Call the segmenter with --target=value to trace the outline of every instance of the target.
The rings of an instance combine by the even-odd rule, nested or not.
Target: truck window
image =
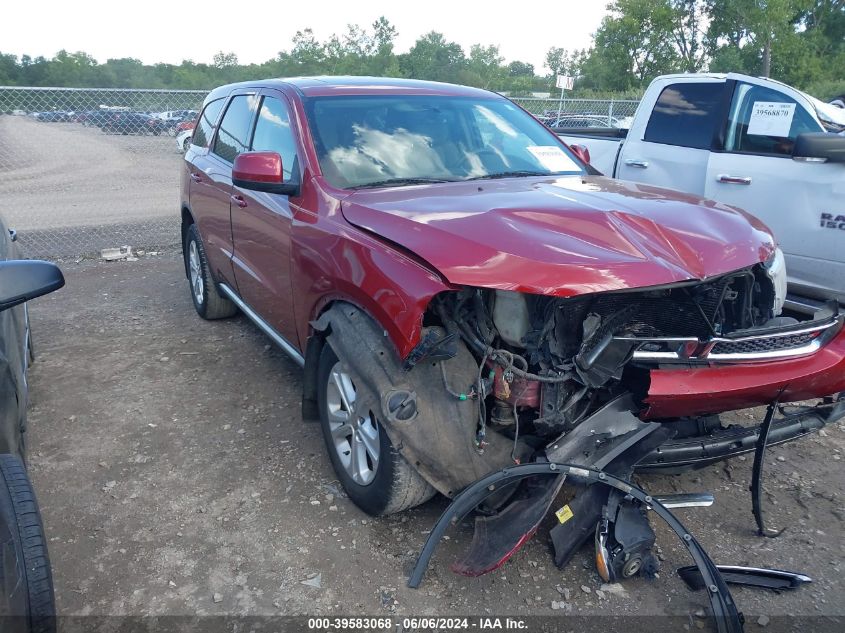
[[[238,154],[246,151],[249,146],[249,135],[258,97],[254,95],[237,95],[232,98],[220,123],[212,149],[212,152],[228,162],[233,163]]]
[[[281,156],[285,182],[289,181],[296,172],[298,165],[295,141],[292,131],[288,110],[284,103],[278,99],[271,97],[264,97],[256,124],[251,150],[256,151],[269,151],[276,152]]]
[[[726,84],[719,82],[680,83],[667,86],[660,94],[647,125],[644,141],[700,149],[710,149],[716,128],[720,102]]]
[[[225,102],[224,97],[210,102],[206,105],[197,121],[196,127],[192,134],[192,144],[196,146],[204,148],[208,146],[208,142],[212,135],[213,127],[217,120]]]
[[[786,94],[771,88],[743,83],[737,83],[731,106],[725,140],[725,150],[734,153],[791,156],[795,140],[799,133],[824,131],[804,107]]]

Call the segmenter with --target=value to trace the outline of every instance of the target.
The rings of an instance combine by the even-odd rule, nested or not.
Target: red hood
[[[551,177],[493,180],[356,191],[342,201],[342,213],[349,222],[404,247],[426,261],[453,284],[560,296],[658,285],[716,276],[764,261],[774,249],[772,236],[763,224],[751,216],[715,202],[659,188],[597,177]]]

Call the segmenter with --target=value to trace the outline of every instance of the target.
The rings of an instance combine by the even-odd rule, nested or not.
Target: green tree
[[[417,40],[408,53],[399,56],[399,64],[403,74],[408,77],[421,78],[438,81],[455,81],[466,64],[465,53],[458,43],[447,41],[443,34],[433,31],[424,35]]]
[[[581,66],[583,87],[596,89],[624,91],[644,86],[657,75],[678,70],[682,65],[681,58],[675,47],[672,34],[675,14],[669,0],[616,0],[607,6],[610,14],[603,19],[594,37],[594,45]]]
[[[727,70],[729,65],[742,64],[742,70],[767,77],[771,75],[773,54],[779,40],[795,34],[795,20],[804,5],[808,4],[806,0],[709,0],[709,12],[711,20],[708,32],[714,59],[713,67],[718,70]]]

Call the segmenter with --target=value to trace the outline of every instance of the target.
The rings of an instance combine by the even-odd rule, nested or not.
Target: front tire
[[[186,233],[184,248],[184,255],[190,286],[191,296],[197,313],[204,319],[212,320],[230,317],[237,313],[238,309],[236,305],[220,294],[213,280],[200,236],[195,224],[191,224]]]
[[[436,492],[393,446],[373,411],[358,411],[355,407],[358,389],[331,347],[327,342],[321,353],[318,369],[318,404],[322,431],[331,462],[344,489],[352,501],[366,513],[375,516],[385,516],[414,507],[430,499]]]

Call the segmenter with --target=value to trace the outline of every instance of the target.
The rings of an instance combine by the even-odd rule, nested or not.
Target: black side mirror
[[[845,163],[845,136],[831,133],[818,132],[798,134],[792,154],[793,159],[808,162],[830,162]]]
[[[62,272],[55,264],[45,261],[29,260],[0,261],[0,312],[35,298],[52,292],[64,286],[65,282]]]

